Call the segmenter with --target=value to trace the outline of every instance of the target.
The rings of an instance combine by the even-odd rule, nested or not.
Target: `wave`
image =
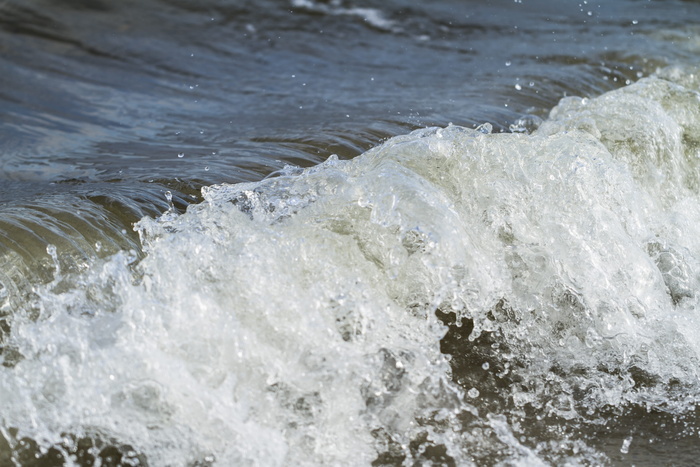
[[[173,207],[157,218],[144,217],[136,225],[144,255],[139,259],[123,251],[75,272],[59,267],[60,247],[48,247],[56,267],[48,283],[33,286],[32,308],[9,316],[0,372],[1,440],[16,455],[30,439],[38,456],[102,455],[105,442],[130,465],[345,464],[440,462],[457,464],[603,462],[643,444],[632,437],[640,420],[684,419],[683,436],[697,435],[699,420],[694,414],[700,395],[699,251],[700,103],[697,69],[672,68],[596,98],[564,98],[545,121],[531,120],[511,133],[493,133],[488,123],[474,130],[456,126],[423,129],[393,138],[349,161],[332,157],[313,168],[288,167],[260,182],[209,186],[202,190],[203,201],[178,214]],[[611,434],[600,428],[613,419],[623,427]],[[617,444],[611,448],[601,440],[607,436]]]

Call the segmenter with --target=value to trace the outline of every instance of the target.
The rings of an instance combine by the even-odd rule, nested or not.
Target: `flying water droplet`
[[[629,436],[623,440],[622,447],[621,445],[620,452],[623,454],[628,454],[629,452],[630,445],[632,441],[632,436]]]

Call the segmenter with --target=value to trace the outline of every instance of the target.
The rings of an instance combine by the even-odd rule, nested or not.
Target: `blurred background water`
[[[523,113],[546,113],[563,95],[595,96],[655,71],[657,67],[696,56],[683,48],[684,32],[697,7],[693,2],[493,2],[449,1],[423,5],[400,1],[356,3],[300,1],[119,2],[88,1],[2,3],[2,175],[9,182],[55,183],[68,181],[136,186],[149,182],[195,184],[258,179],[286,164],[313,165],[333,153],[349,159],[390,136],[423,126],[454,124],[470,126],[488,121],[503,129]],[[659,30],[680,36],[658,41]],[[19,190],[2,189],[8,199]]]

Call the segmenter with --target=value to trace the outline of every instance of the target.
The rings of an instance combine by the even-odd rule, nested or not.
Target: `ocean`
[[[693,465],[700,451],[700,2],[676,0],[432,0],[202,0],[0,0],[0,466],[23,466],[479,465]]]

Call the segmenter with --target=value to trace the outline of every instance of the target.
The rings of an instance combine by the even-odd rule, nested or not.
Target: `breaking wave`
[[[17,463],[22,454],[78,461],[116,459],[124,465],[225,465],[392,464],[422,461],[452,464],[604,462],[652,443],[655,435],[640,432],[639,419],[676,426],[676,437],[697,436],[700,420],[695,413],[700,393],[700,321],[698,317],[700,269],[700,99],[696,69],[671,68],[594,99],[564,98],[546,120],[523,119],[508,133],[492,133],[490,126],[429,128],[394,138],[350,161],[333,157],[311,169],[289,167],[260,182],[205,187],[202,201],[179,214],[173,206],[159,218],[146,217],[136,224],[143,253],[122,251],[75,271],[62,267],[60,246],[49,245],[49,282],[35,286],[27,306],[7,318],[0,373],[1,422],[0,455]]]

